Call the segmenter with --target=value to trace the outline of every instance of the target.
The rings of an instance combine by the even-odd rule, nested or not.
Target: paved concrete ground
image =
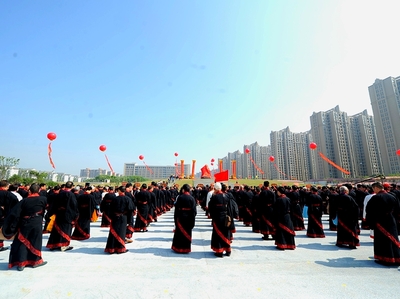
[[[251,228],[238,224],[231,257],[216,258],[210,248],[211,229],[210,222],[199,209],[193,236],[192,253],[185,255],[178,255],[171,251],[173,223],[173,210],[159,217],[159,222],[151,224],[147,233],[135,233],[133,243],[127,245],[128,253],[111,255],[103,253],[109,229],[100,228],[100,222],[92,223],[91,239],[82,242],[72,241],[73,250],[65,252],[51,252],[43,247],[43,257],[49,264],[35,269],[27,268],[22,272],[7,269],[9,251],[0,252],[0,298],[194,298],[390,298],[400,298],[400,273],[398,267],[386,267],[375,263],[373,259],[373,244],[368,231],[363,231],[360,237],[361,245],[357,250],[351,250],[334,246],[337,234],[326,229],[326,239],[313,239],[305,237],[306,231],[297,232],[296,240],[297,248],[293,251],[281,251],[276,249],[272,241],[263,241],[260,234],[251,233]],[[44,235],[43,246],[47,243],[48,235]],[[328,221],[324,221],[325,229]]]

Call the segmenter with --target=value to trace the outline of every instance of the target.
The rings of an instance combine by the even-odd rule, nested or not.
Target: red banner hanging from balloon
[[[329,159],[324,155],[320,152],[319,153],[320,157],[331,165],[333,166],[342,172],[348,175],[351,173],[347,170],[334,163],[334,162]]]
[[[55,165],[52,159],[51,152],[52,154],[51,141],[48,146],[48,153],[50,164],[51,165],[53,169],[55,169]]]
[[[112,173],[113,175],[114,173],[114,171],[112,167],[106,154],[105,153],[105,157],[108,165]]]
[[[257,165],[254,161],[250,155],[250,160],[256,169],[262,174],[264,174],[263,170],[257,166]]]
[[[153,172],[150,167],[146,164],[144,160],[144,156],[142,154],[141,156],[140,154],[139,159],[143,161],[144,165],[145,165],[147,170],[152,174],[153,174]]]

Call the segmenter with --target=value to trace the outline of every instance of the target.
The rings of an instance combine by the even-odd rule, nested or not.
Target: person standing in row
[[[178,197],[175,203],[174,220],[175,226],[175,230],[172,245],[172,250],[178,253],[187,253],[191,252],[192,234],[192,230],[195,224],[195,218],[197,213],[196,208],[196,201],[190,193],[190,187],[188,184],[184,184],[181,189],[180,195]]]
[[[46,205],[47,204],[46,197],[39,195],[39,184],[31,184],[28,197],[19,202],[14,206],[5,220],[3,228],[3,233],[5,237],[10,238],[15,234],[11,247],[8,268],[16,266],[18,271],[23,271],[26,266],[36,268],[44,265],[48,262],[43,261],[41,252],[42,246],[42,223]]]
[[[337,237],[336,246],[341,247],[347,244],[350,249],[356,249],[356,246],[359,246],[359,238],[357,232],[357,227],[359,211],[359,208],[356,202],[352,197],[348,195],[349,191],[346,186],[341,186],[339,190],[339,195],[336,200],[336,207],[338,220],[337,229]]]
[[[376,182],[372,184],[372,188],[375,194],[368,202],[366,208],[366,220],[370,228],[374,230],[374,257],[377,263],[380,263],[388,265],[396,265],[400,264],[400,245],[395,217],[393,216],[394,211],[399,210],[399,202],[395,197],[387,193],[380,182]]]
[[[9,182],[5,180],[1,180],[0,183],[0,228],[2,227],[6,216],[7,216],[12,208],[19,202],[17,197],[9,191],[8,192],[9,186]],[[8,247],[4,246],[4,240],[0,240],[0,252],[8,249]]]
[[[222,191],[221,192],[222,187],[221,183],[215,183],[214,187],[215,191],[209,202],[209,210],[213,228],[212,232],[211,243],[211,249],[215,252],[215,256],[219,257],[223,257],[223,253],[225,252],[227,256],[231,256],[231,251],[230,228],[226,226],[227,206],[227,200],[224,195]]]
[[[319,196],[317,187],[311,187],[311,192],[307,196],[306,203],[308,207],[308,219],[307,236],[313,238],[325,238],[325,234],[323,229],[322,220],[322,213],[323,209],[322,198]]]
[[[275,222],[274,216],[275,194],[270,189],[269,185],[269,181],[264,181],[263,185],[263,189],[259,196],[260,231],[263,235],[262,239],[264,240],[275,239],[275,226],[274,222]]]
[[[135,232],[147,232],[147,228],[148,208],[148,204],[151,200],[151,196],[148,190],[147,189],[147,184],[142,184],[141,189],[139,192],[137,192],[135,196],[136,200],[137,208],[137,212],[135,224],[134,229]]]
[[[52,250],[58,249],[62,251],[72,250],[73,248],[70,244],[72,229],[73,222],[75,222],[78,216],[78,206],[77,201],[75,195],[70,191],[73,187],[73,183],[69,180],[65,185],[64,190],[60,191],[59,195],[56,201],[54,201],[48,213],[49,219],[53,214],[56,217],[46,247]]]
[[[90,238],[90,228],[91,218],[93,213],[96,209],[97,204],[94,197],[92,193],[92,187],[89,186],[85,188],[84,194],[78,196],[77,199],[78,209],[79,215],[77,221],[75,222],[75,226],[74,231],[70,239],[77,240],[85,240]]]
[[[274,211],[276,219],[275,246],[276,245],[278,249],[283,250],[288,249],[293,250],[296,248],[295,243],[295,233],[293,225],[290,214],[290,200],[285,194],[285,187],[278,187],[276,192],[277,196]]]
[[[105,252],[112,254],[115,253],[119,254],[124,253],[128,251],[125,246],[125,239],[127,222],[127,218],[132,212],[134,207],[132,202],[130,198],[125,195],[126,189],[121,185],[118,189],[118,195],[113,198],[110,204],[110,212],[111,224],[105,250]]]

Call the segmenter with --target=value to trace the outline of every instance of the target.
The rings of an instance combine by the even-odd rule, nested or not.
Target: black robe
[[[225,223],[227,212],[227,200],[222,192],[216,192],[211,198],[209,204],[209,210],[212,221],[213,228],[211,240],[211,248],[215,253],[222,254],[224,251],[230,254],[231,250],[231,246],[230,233],[230,228],[226,227]]]
[[[77,197],[78,210],[79,214],[77,222],[76,220],[74,231],[70,239],[77,240],[85,240],[90,238],[90,224],[92,215],[96,208],[95,197],[91,193],[86,193]]]
[[[272,191],[268,189],[263,189],[259,196],[260,218],[260,232],[265,236],[271,235],[274,236],[275,234],[275,224],[274,211],[275,199],[275,195]]]
[[[42,247],[42,222],[45,209],[47,202],[46,197],[40,196],[37,194],[32,194],[15,205],[5,220],[3,228],[3,233],[6,237],[10,238],[16,233],[11,247],[8,267],[11,268],[15,266],[21,267],[30,266],[37,266],[43,263],[41,251]]]
[[[105,251],[111,254],[116,253],[122,253],[126,252],[125,243],[125,238],[127,222],[127,217],[133,210],[133,204],[130,198],[123,195],[114,197],[110,205],[110,212],[111,224],[109,234],[107,240]]]
[[[196,208],[196,200],[188,193],[184,193],[179,196],[175,204],[174,218],[175,226],[175,231],[171,248],[178,253],[187,253],[191,252],[192,234],[192,230],[195,224]]]
[[[290,212],[291,218],[293,225],[295,231],[300,231],[305,229],[304,223],[304,219],[302,213],[302,208],[300,204],[300,195],[298,191],[291,191],[286,194],[287,196],[290,200]]]
[[[112,201],[116,196],[114,192],[110,192],[106,194],[101,202],[100,207],[100,211],[102,212],[102,216],[101,227],[110,227],[111,222],[110,213],[110,206]]]
[[[286,195],[282,195],[277,197],[275,206],[274,211],[276,219],[275,246],[276,245],[278,249],[295,249],[295,233],[292,221],[290,215],[290,200]]]
[[[53,202],[52,208],[49,211],[49,217],[55,214],[56,218],[46,246],[46,247],[52,250],[58,248],[69,246],[71,238],[72,228],[72,223],[77,219],[78,215],[78,207],[76,197],[71,191],[62,190],[59,194],[57,201]]]
[[[374,257],[376,260],[390,264],[400,264],[400,245],[396,222],[392,212],[398,208],[398,202],[395,197],[383,191],[381,191],[372,197],[367,204],[366,209],[366,219],[368,224],[371,229],[374,229]]]
[[[136,193],[135,198],[136,198],[137,210],[137,214],[134,229],[135,232],[143,231],[147,231],[147,223],[148,211],[148,204],[150,200],[150,192],[144,189],[140,190],[142,191]]]
[[[316,193],[309,193],[306,199],[306,203],[308,207],[308,219],[307,236],[313,238],[325,238],[322,221],[322,213],[323,209],[322,202],[322,198]]]
[[[359,212],[359,208],[357,204],[354,199],[346,194],[340,194],[336,199],[335,203],[336,207],[338,220],[337,231],[337,238],[336,245],[340,246],[344,245],[348,245],[351,247],[359,246],[359,238],[357,232],[357,227]]]

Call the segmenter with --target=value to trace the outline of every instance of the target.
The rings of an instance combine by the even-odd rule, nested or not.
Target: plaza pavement
[[[328,230],[325,215],[324,220],[326,239],[313,239],[306,237],[306,231],[297,232],[296,240],[297,250],[280,251],[275,248],[273,241],[263,241],[260,234],[251,233],[251,228],[237,222],[237,232],[234,236],[231,257],[216,258],[210,248],[211,229],[210,220],[205,217],[203,212],[199,207],[193,234],[192,253],[183,255],[175,253],[170,249],[173,235],[173,210],[159,217],[159,221],[150,225],[147,233],[134,233],[134,242],[127,245],[128,253],[111,255],[103,253],[109,229],[100,227],[100,221],[92,223],[90,240],[83,241],[71,241],[74,250],[63,252],[52,252],[45,248],[48,236],[44,234],[42,256],[49,264],[38,268],[26,268],[21,272],[7,268],[9,251],[0,252],[0,298],[143,298],[297,298],[400,298],[400,273],[398,267],[387,267],[375,263],[373,259],[373,243],[369,236],[369,231],[363,230],[360,237],[361,245],[357,250],[335,247],[336,233]]]

